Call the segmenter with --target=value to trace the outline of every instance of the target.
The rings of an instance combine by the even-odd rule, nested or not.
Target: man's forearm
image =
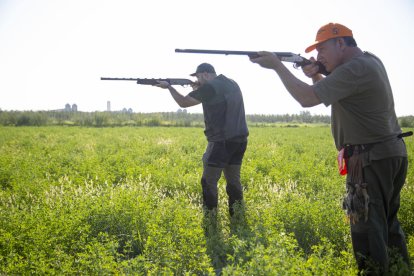
[[[320,104],[321,102],[314,92],[313,87],[297,78],[281,63],[283,62],[277,62],[273,68],[280,78],[285,87],[295,100],[299,102],[303,107],[311,107]]]
[[[169,90],[171,95],[178,105],[183,108],[193,106],[198,104],[201,102],[199,102],[193,98],[187,95],[188,96],[184,96],[178,92],[175,88],[170,85],[169,87],[168,85],[168,90]]]

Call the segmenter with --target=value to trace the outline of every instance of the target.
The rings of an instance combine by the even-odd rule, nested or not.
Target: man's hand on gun
[[[265,68],[270,69],[275,69],[280,66],[283,66],[283,64],[277,55],[271,52],[263,51],[259,51],[261,52],[257,52],[257,56],[254,56],[250,57],[250,61],[254,63],[256,63]],[[314,57],[312,57],[309,59],[312,63],[308,65],[305,65],[301,67],[303,72],[307,77],[312,78],[313,82],[316,82],[323,78],[319,71],[320,69],[318,64]]]
[[[257,56],[254,56],[250,57],[250,61],[254,63],[256,63],[265,68],[270,69],[274,69],[277,65],[278,63],[282,63],[281,62],[277,55],[271,52],[265,51],[259,51],[258,53],[257,51]]]
[[[317,62],[314,57],[311,57],[310,60],[312,63],[308,65],[303,66],[302,69],[303,73],[308,77],[312,79],[313,83],[315,83],[324,78],[324,77],[319,71],[319,65],[315,62]]]
[[[167,89],[171,86],[169,82],[165,81],[158,81],[158,84],[153,85],[159,87],[161,88],[166,89]],[[191,83],[191,86],[193,90],[199,89],[198,88],[200,85],[198,81]]]
[[[309,59],[312,63],[313,64],[306,65],[302,67],[302,70],[305,75],[310,78],[316,77],[314,76],[319,73],[319,67],[316,63],[316,61],[314,57],[312,57]]]
[[[155,86],[165,89],[169,88],[171,86],[169,82],[165,81],[156,81],[159,83],[154,85]]]

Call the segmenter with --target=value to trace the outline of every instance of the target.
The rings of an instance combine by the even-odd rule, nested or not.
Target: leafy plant
[[[245,205],[240,205],[236,217],[230,218],[227,212],[227,199],[224,180],[219,182],[219,208],[216,214],[209,216],[203,212],[201,204],[201,158],[206,145],[202,127],[128,127],[106,128],[64,127],[0,127],[0,274],[104,274],[227,275],[356,275],[356,267],[352,252],[348,228],[340,202],[345,189],[343,177],[338,175],[335,165],[336,151],[333,145],[329,128],[322,126],[282,127],[251,127],[248,147],[242,167]],[[407,237],[409,254],[414,260],[414,216],[412,206],[414,198],[414,172],[410,168],[401,196],[400,220]],[[397,274],[406,271],[398,258],[393,258],[391,269]],[[414,141],[408,137],[406,141],[411,167],[414,150]]]

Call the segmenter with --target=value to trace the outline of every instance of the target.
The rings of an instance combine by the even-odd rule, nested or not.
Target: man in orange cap
[[[317,61],[330,73],[325,77],[319,74],[319,66],[314,58],[310,58],[314,63],[303,68],[304,74],[313,79],[313,84],[309,85],[295,77],[282,63],[275,54],[268,52],[258,52],[259,57],[250,60],[277,73],[288,91],[303,107],[312,107],[322,103],[331,107],[332,134],[339,153],[338,164],[346,163],[345,167],[341,166],[343,175],[347,171],[346,187],[347,193],[343,204],[350,219],[352,244],[358,267],[362,271],[382,274],[389,270],[388,248],[397,248],[403,259],[409,265],[409,259],[404,235],[397,217],[400,204],[400,192],[405,182],[408,164],[406,147],[402,137],[410,135],[410,133],[402,133],[395,111],[392,91],[385,68],[379,58],[358,48],[352,32],[349,28],[337,23],[329,23],[318,30],[315,42],[305,49],[305,53],[317,49]]]

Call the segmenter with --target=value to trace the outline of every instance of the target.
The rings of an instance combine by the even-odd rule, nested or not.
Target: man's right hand
[[[195,90],[196,90],[201,86],[199,82],[198,81],[194,81],[196,82],[193,82],[193,84],[191,84],[192,89]]]
[[[316,74],[318,74],[319,68],[314,57],[311,57],[310,60],[312,63],[308,65],[303,66],[302,69],[302,70],[307,77],[311,78],[315,77]]]
[[[319,66],[323,66],[322,64],[318,65],[318,64],[315,59],[316,58],[311,57],[310,60],[312,63],[308,65],[302,67],[302,70],[306,76],[312,79],[313,83],[315,83],[324,78],[324,76],[320,73],[319,72],[320,69]]]

